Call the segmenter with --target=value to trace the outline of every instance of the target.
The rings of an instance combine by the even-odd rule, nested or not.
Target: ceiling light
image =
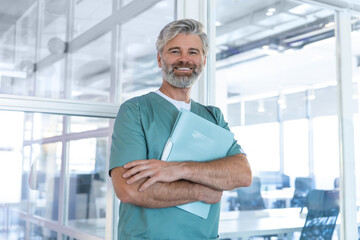
[[[262,99],[258,101],[258,106],[257,111],[261,113],[265,112],[264,103],[263,99]]]
[[[287,10],[291,13],[300,15],[304,15],[312,11],[314,11],[315,7],[311,6],[307,4],[302,4],[300,5],[289,10]]]
[[[307,93],[307,99],[310,100],[314,100],[316,98],[315,95],[314,88],[313,87],[309,87]]]
[[[285,109],[287,107],[286,103],[286,99],[284,94],[282,93],[280,93],[278,97],[277,103],[278,101],[279,106],[281,109]]]
[[[267,16],[271,16],[275,14],[274,13],[276,12],[276,9],[274,8],[269,8],[266,13]]]
[[[324,25],[326,26],[324,27],[328,28],[332,27],[336,24],[334,22],[330,22]]]
[[[17,78],[21,78],[25,79],[27,78],[27,74],[25,72],[19,71],[9,71],[11,70],[7,71],[6,70],[4,71],[0,71],[0,76],[3,76]]]

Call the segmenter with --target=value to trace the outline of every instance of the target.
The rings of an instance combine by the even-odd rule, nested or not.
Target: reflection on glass
[[[52,98],[64,98],[64,82],[65,76],[64,63],[64,59],[61,60],[49,66],[44,69],[40,69],[37,74],[36,77],[37,92],[36,95],[41,97]]]
[[[42,114],[36,113],[34,114],[33,115],[33,135],[34,139],[35,139],[47,138],[63,134],[62,133],[63,127],[63,117],[59,115]]]
[[[109,120],[104,118],[97,118],[81,117],[77,117],[73,116],[75,117],[70,117],[70,127],[69,132],[75,133],[76,132],[81,132],[94,130],[98,129],[107,128],[109,127]]]
[[[61,136],[63,127],[63,118],[67,116],[9,111],[0,111],[0,171],[0,228],[2,228],[6,218],[8,231],[5,236],[0,229],[0,239],[19,239],[25,236],[25,220],[35,216],[55,221],[59,221],[60,200],[66,195],[60,195],[61,177],[61,168],[68,155],[69,161],[69,175],[66,175],[64,189],[68,192],[65,206],[63,206],[69,225],[87,232],[91,235],[105,236],[106,196],[106,161],[108,153],[108,145],[109,137],[107,133],[102,133],[103,137],[93,138],[92,134],[100,134],[95,130],[109,127],[109,120],[103,119],[74,117],[72,127],[73,131],[89,131],[79,134],[65,134]],[[33,225],[30,230],[31,239],[58,239],[55,232]],[[61,141],[68,142],[67,152],[63,154],[63,145]],[[74,136],[79,138],[79,135],[86,135],[85,139],[70,141]],[[13,215],[21,211],[21,215]],[[80,125],[85,125],[85,128],[80,128]],[[34,138],[30,137],[34,131]],[[28,135],[27,140],[23,138]]]
[[[11,209],[5,209],[7,208],[0,205],[0,239],[9,240],[18,239],[16,240],[25,239],[26,233],[26,222],[20,218],[20,215],[15,211],[11,211]],[[7,223],[11,223],[10,225],[6,226],[4,225]]]
[[[62,238],[62,240],[79,240],[79,239],[67,236],[68,235],[63,235]]]
[[[162,80],[160,69],[157,64],[155,43],[156,43],[157,36],[163,26],[174,19],[174,1],[160,1],[151,8],[122,26],[121,27],[121,46],[119,54],[121,59],[120,66],[120,80],[122,87],[121,97],[119,98],[120,102],[124,101],[132,97],[146,93],[155,90],[160,87]],[[151,21],[151,19],[159,19],[156,21]],[[162,16],[160,20],[158,16]]]
[[[111,38],[111,34],[107,32],[107,34],[97,39],[74,53],[72,60],[72,75],[72,80],[71,98],[85,101],[104,102],[109,102],[110,96],[110,71],[111,67],[110,62]]]
[[[52,220],[58,220],[59,197],[59,191],[61,162],[62,144],[60,143],[55,143],[39,145],[35,144],[32,147],[32,164],[29,179],[29,183],[31,191],[31,213]]]
[[[44,4],[43,19],[41,33],[41,38],[40,59],[44,58],[50,54],[60,54],[64,52],[64,49],[66,37],[66,28],[67,24],[66,17],[67,1],[45,1]]]
[[[15,27],[13,24],[5,33],[4,32],[0,38],[0,61],[2,64],[1,69],[3,70],[7,69],[10,70],[14,68],[15,56]],[[7,63],[7,65],[4,64]]]
[[[30,239],[34,239],[38,240],[43,239],[57,239],[57,234],[56,232],[49,229],[45,227],[39,225],[31,224],[30,225],[30,231],[29,235]]]
[[[24,146],[23,149],[22,169],[22,173],[20,179],[21,182],[19,188],[15,188],[17,189],[21,189],[20,194],[21,192],[21,197],[19,203],[20,203],[18,207],[21,211],[27,212],[28,203],[29,197],[30,199],[29,192],[30,187],[29,184],[29,180],[31,165],[31,147],[29,146]]]
[[[82,1],[72,1],[75,3],[74,10],[74,37],[75,37],[84,32],[98,23],[102,20],[109,16],[112,12],[112,0],[104,0],[100,1],[94,0],[84,0]]]
[[[134,0],[120,0],[122,6],[124,6],[128,4]]]
[[[14,78],[13,89],[18,89],[10,94],[28,95],[33,95],[34,93],[33,83],[34,79],[35,63],[36,36],[37,28],[37,4],[35,4],[17,21],[16,28],[16,36],[15,61],[17,74],[11,78]]]
[[[18,85],[24,84],[24,80],[17,77],[25,77],[24,73],[16,71],[15,62],[15,26],[13,25],[1,36],[0,32],[0,94],[21,94],[25,89],[18,89]],[[20,74],[19,76],[15,75]]]
[[[104,237],[105,231],[106,201],[106,160],[108,148],[108,140],[107,136],[102,138],[91,138],[78,140],[69,142],[69,171],[70,175],[69,186],[69,194],[68,204],[69,208],[68,215],[68,224],[72,226],[99,236]],[[94,229],[94,224],[97,227]]]

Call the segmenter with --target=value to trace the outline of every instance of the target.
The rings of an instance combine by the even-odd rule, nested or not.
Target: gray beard
[[[174,73],[174,69],[172,66],[168,66],[162,62],[162,75],[163,79],[169,83],[171,85],[178,88],[188,88],[192,87],[195,82],[199,79],[203,68],[200,66],[199,68],[195,68],[191,75],[189,76],[178,76]]]

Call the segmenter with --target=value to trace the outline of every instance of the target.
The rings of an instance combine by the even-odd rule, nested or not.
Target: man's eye
[[[189,53],[192,55],[195,55],[199,53],[195,51],[193,51]]]
[[[179,54],[179,51],[175,50],[176,51],[171,51],[172,54]]]

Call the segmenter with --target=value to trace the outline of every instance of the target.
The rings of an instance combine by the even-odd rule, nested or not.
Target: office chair
[[[260,192],[261,188],[261,183],[260,178],[256,177],[254,177],[252,183],[249,187],[242,187],[237,189],[237,202],[239,205],[239,210],[258,210],[265,209],[265,207],[263,199]]]
[[[288,175],[282,174],[280,176],[281,182],[281,186],[277,187],[277,189],[289,188],[290,186],[290,177]],[[273,203],[272,207],[275,208],[286,208],[286,201],[284,200],[277,200]]]
[[[316,240],[320,239],[325,240],[331,240],[336,224],[337,219],[339,212],[339,191],[335,190],[311,190],[307,196],[306,201],[306,206],[308,210],[306,221],[303,228],[301,233],[300,240]]]
[[[301,207],[301,208],[305,207],[306,203],[306,197],[309,192],[313,189],[313,180],[312,178],[304,177],[297,177],[295,180],[295,189],[293,198],[292,198],[290,203],[291,205],[291,207]]]
[[[340,188],[340,180],[338,177],[334,179],[334,188],[335,190]]]

